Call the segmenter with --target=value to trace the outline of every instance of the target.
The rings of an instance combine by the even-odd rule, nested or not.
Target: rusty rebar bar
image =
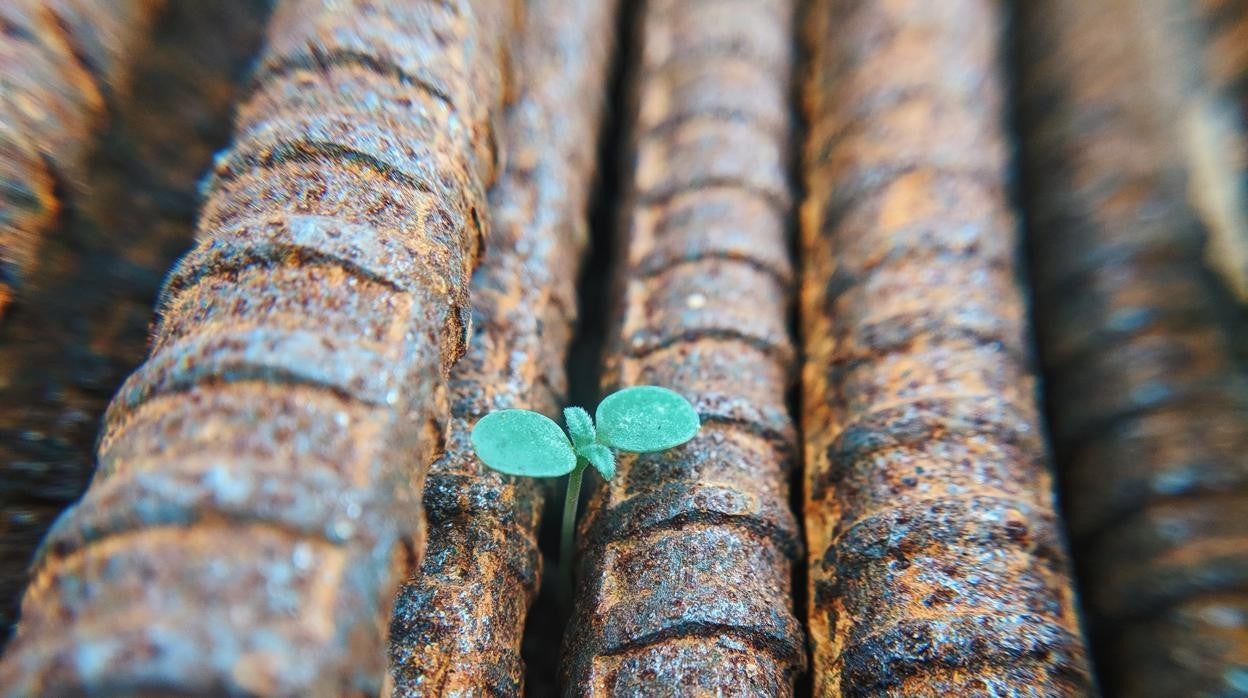
[[[507,114],[505,168],[490,195],[492,218],[481,264],[473,278],[474,334],[469,350],[451,374],[451,434],[446,453],[430,467],[423,502],[428,522],[428,552],[421,568],[412,570],[400,592],[390,630],[391,671],[396,695],[521,695],[525,668],[519,650],[528,607],[536,593],[541,567],[536,535],[542,508],[542,492],[535,480],[505,476],[482,465],[467,439],[474,422],[493,410],[522,406],[558,417],[568,390],[564,364],[576,314],[576,280],[588,239],[588,206],[597,165],[597,145],[616,26],[614,1],[534,0],[528,3],[525,35],[514,44],[519,95]]]
[[[510,0],[389,2],[292,0],[278,5],[250,95],[240,105],[234,145],[218,159],[199,221],[198,244],[171,272],[159,303],[161,314],[149,360],[124,384],[105,417],[96,475],[83,500],[57,522],[41,550],[22,608],[22,621],[0,671],[0,681],[12,695],[78,693],[228,693],[324,695],[380,690],[385,674],[385,629],[403,566],[424,547],[419,499],[426,466],[441,446],[448,412],[445,376],[465,347],[468,283],[487,214],[484,190],[493,177],[505,74],[505,38],[519,11]]]
[[[1206,265],[1206,234],[1186,195],[1186,163],[1158,83],[1155,65],[1132,22],[1148,16],[1132,12],[1128,2],[1083,3],[1077,0],[1048,0],[1024,4],[1019,17],[1020,96],[1033,274],[1055,440],[1074,550],[1081,569],[1102,678],[1111,693],[1126,695],[1234,695],[1248,690],[1248,537],[1243,514],[1248,483],[1248,385],[1232,344],[1234,305]]]
[[[124,99],[111,100],[108,127],[86,163],[82,190],[74,194],[54,233],[45,237],[23,298],[0,323],[0,643],[8,640],[34,550],[57,515],[84,491],[91,474],[99,420],[112,394],[143,357],[151,326],[152,307],[165,271],[191,241],[198,180],[217,150],[228,143],[232,99],[262,36],[269,3],[252,0],[224,0],[211,3],[170,3],[158,13],[148,41],[130,60]]]
[[[86,158],[106,120],[110,96],[125,90],[131,58],[146,36],[159,3],[153,0],[9,0],[0,7],[0,319],[15,291],[30,276],[43,235],[58,221],[66,191],[78,188],[83,179]]]
[[[655,383],[690,398],[704,422],[693,442],[667,452],[620,458],[616,478],[596,488],[581,526],[578,599],[565,645],[564,689],[568,695],[789,695],[806,662],[803,632],[792,610],[791,573],[802,546],[789,500],[788,476],[797,456],[796,434],[785,399],[796,365],[788,324],[792,278],[787,239],[792,193],[787,174],[793,128],[788,99],[793,59],[794,3],[784,0],[651,0],[642,7],[631,86],[636,105],[629,134],[636,162],[625,178],[628,191],[617,301],[619,316],[603,376],[606,388]]]
[[[1114,5],[1120,19],[1143,41],[1134,58],[1140,65],[1136,72],[1145,80],[1137,89],[1166,126],[1184,165],[1187,182],[1185,194],[1205,229],[1204,242],[1205,264],[1242,305],[1248,303],[1248,3],[1243,0],[1121,0]]]
[[[1083,695],[1091,689],[1060,523],[1056,515],[1027,342],[1025,305],[1015,273],[1018,223],[1007,196],[1008,143],[1004,129],[1000,4],[988,0],[912,1],[827,0],[816,3],[805,24],[811,61],[802,101],[810,124],[802,164],[807,194],[802,214],[800,313],[806,353],[802,381],[806,474],[806,538],[810,549],[808,626],[813,642],[815,695]]]
[[[1248,0],[1208,0],[1189,5],[1198,11],[1199,40],[1204,44],[1204,52],[1192,51],[1202,68],[1209,94],[1207,99],[1200,101],[1206,113],[1189,140],[1194,142],[1193,190],[1199,191],[1197,204],[1209,231],[1205,262],[1236,293],[1240,305],[1248,305]]]
[[[1197,9],[1197,31],[1188,54],[1202,68],[1203,94],[1196,100],[1202,119],[1192,120],[1188,140],[1192,145],[1192,190],[1196,193],[1196,204],[1208,231],[1206,263],[1236,295],[1242,307],[1248,306],[1248,0],[1207,0],[1193,3],[1189,9]]]

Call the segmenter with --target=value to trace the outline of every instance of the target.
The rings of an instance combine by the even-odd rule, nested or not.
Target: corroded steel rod
[[[815,4],[805,24],[811,61],[803,98],[809,126],[802,167],[808,196],[802,211],[800,309],[806,354],[801,383],[806,471],[806,537],[810,549],[808,623],[813,643],[815,695],[1082,695],[1091,688],[1060,524],[1057,519],[1028,352],[1025,307],[1016,274],[1017,220],[1008,200],[999,4],[989,0],[909,1],[826,0]]]
[[[149,360],[124,385],[106,414],[96,476],[82,501],[56,523],[37,560],[16,637],[0,669],[0,682],[14,695],[78,693],[237,693],[321,695],[380,691],[385,672],[385,630],[402,568],[424,548],[419,499],[426,466],[442,444],[448,411],[445,376],[465,347],[468,283],[487,214],[484,192],[493,175],[505,74],[505,38],[519,10],[508,0],[393,2],[292,0],[277,7],[252,92],[240,107],[234,144],[217,162],[199,223],[198,244],[168,276]]]
[[[1156,103],[1154,67],[1120,4],[1046,0],[1025,4],[1019,18],[1024,154],[1042,354],[1050,387],[1055,442],[1062,467],[1069,526],[1087,590],[1087,606],[1107,690],[1120,695],[1229,695],[1244,692],[1248,651],[1248,530],[1244,513],[1248,483],[1248,382],[1234,355],[1231,302],[1206,266],[1206,235],[1185,196],[1184,159],[1165,110]]]
[[[1200,16],[1208,38],[1207,56],[1204,65],[1215,88],[1226,90],[1238,100],[1242,108],[1248,110],[1248,72],[1248,0],[1205,0],[1196,4],[1200,11]]]
[[[1194,187],[1205,194],[1197,203],[1207,223],[1211,245],[1207,243],[1205,261],[1212,270],[1219,273],[1236,295],[1241,305],[1248,305],[1248,0],[1207,0],[1187,5],[1197,10],[1198,35],[1204,46],[1203,55],[1195,50],[1210,92],[1204,129],[1197,130]]]
[[[570,695],[789,695],[806,662],[803,633],[792,612],[791,571],[802,547],[789,500],[788,478],[798,445],[785,397],[796,363],[788,326],[792,276],[787,239],[792,193],[787,174],[793,125],[788,102],[793,56],[794,3],[784,0],[650,0],[639,19],[639,56],[630,79],[636,104],[630,134],[636,162],[625,178],[628,188],[618,294],[619,315],[603,377],[607,389],[650,383],[674,389],[693,402],[704,424],[692,442],[670,451],[620,459],[616,478],[596,488],[581,526],[578,599],[565,645],[565,690]]]
[[[153,0],[8,0],[0,5],[0,319],[16,289],[30,274],[43,236],[57,221],[65,191],[81,184],[86,157],[104,124],[111,95],[125,87],[130,60],[145,37],[160,3]]]
[[[44,240],[22,299],[0,323],[0,636],[7,641],[36,546],[61,511],[81,495],[91,475],[99,420],[116,388],[143,359],[150,330],[152,307],[164,273],[192,239],[198,178],[210,166],[214,152],[228,143],[233,96],[258,47],[269,6],[255,0],[225,0],[209,3],[170,2],[158,14],[149,40],[130,58],[124,99],[110,100],[108,126],[84,169],[82,188],[69,203],[72,210]]]
[[[1242,305],[1248,303],[1248,3],[1244,0],[1111,0],[1121,24],[1130,28],[1138,47],[1132,60],[1139,64],[1136,72],[1145,80],[1134,89],[1162,123],[1184,163],[1187,182],[1185,194],[1204,227],[1204,263]]]
[[[492,410],[514,407],[538,410],[557,418],[567,392],[564,364],[576,314],[576,278],[587,243],[588,205],[597,164],[596,150],[616,25],[614,1],[534,0],[528,3],[525,36],[515,43],[519,93],[506,118],[505,168],[490,195],[492,217],[481,265],[473,278],[474,334],[469,350],[451,374],[451,434],[446,453],[430,467],[423,502],[428,522],[428,550],[422,568],[411,570],[398,598],[389,638],[395,695],[521,695],[525,669],[519,653],[527,610],[537,590],[541,564],[536,539],[543,495],[535,480],[505,476],[482,465],[467,439],[475,422]]]

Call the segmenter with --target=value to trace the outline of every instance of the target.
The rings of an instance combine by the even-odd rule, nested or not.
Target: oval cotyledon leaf
[[[566,434],[558,424],[542,414],[522,409],[507,409],[487,414],[474,425],[470,438],[478,457],[489,467],[506,474],[533,477],[557,477],[569,473],[576,467],[577,457]]]
[[[671,390],[655,386],[636,386],[617,391],[604,399],[598,406],[596,412],[596,424],[599,442],[620,450],[640,453],[659,451],[680,445],[690,440],[700,428],[700,420],[694,408],[685,398]]]

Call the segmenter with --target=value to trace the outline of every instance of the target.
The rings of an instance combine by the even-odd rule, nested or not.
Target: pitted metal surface
[[[1086,695],[1091,688],[1062,533],[1056,514],[1027,341],[1027,315],[1016,275],[1018,224],[1008,198],[1000,4],[978,0],[943,3],[832,0],[815,3],[804,25],[811,61],[802,100],[809,126],[802,167],[807,196],[802,212],[800,305],[806,354],[801,385],[806,469],[806,537],[810,548],[808,617],[816,695]]]
[[[488,218],[484,193],[494,176],[507,66],[506,36],[519,16],[518,4],[504,1],[387,3],[292,0],[277,6],[253,85],[239,109],[234,145],[219,157],[207,187],[195,247],[171,272],[162,295],[151,357],[123,386],[107,412],[98,451],[99,470],[82,500],[58,521],[42,548],[22,608],[22,623],[0,670],[0,680],[13,695],[85,692],[333,695],[380,690],[386,673],[385,631],[401,572],[424,549],[420,497],[426,467],[442,447],[448,415],[446,373],[466,347],[468,281]],[[363,114],[353,105],[386,104]]]
[[[451,434],[445,454],[431,466],[422,502],[428,519],[428,548],[422,567],[409,570],[390,625],[391,672],[396,696],[488,695],[513,696],[523,692],[524,665],[519,652],[526,618],[542,569],[537,537],[543,494],[535,480],[505,476],[482,465],[467,438],[476,421],[492,410],[516,407],[537,410],[557,418],[567,392],[564,363],[576,315],[576,278],[588,242],[587,219],[616,26],[614,1],[536,0],[527,4],[524,34],[514,42],[518,97],[507,113],[503,171],[490,196],[492,218],[482,261],[472,281],[474,320],[469,350],[451,373]]]
[[[805,637],[792,609],[791,571],[803,548],[789,501],[788,479],[796,457],[796,434],[785,396],[796,366],[788,322],[793,274],[787,240],[793,195],[787,175],[794,124],[787,105],[793,60],[794,3],[783,0],[652,0],[640,11],[638,60],[631,68],[633,166],[628,173],[614,326],[603,381],[607,390],[646,383],[668,387],[689,398],[702,418],[702,429],[691,442],[666,452],[619,458],[617,477],[595,489],[581,527],[578,598],[565,645],[565,694],[601,696],[668,695],[791,695],[795,679],[806,667]]]

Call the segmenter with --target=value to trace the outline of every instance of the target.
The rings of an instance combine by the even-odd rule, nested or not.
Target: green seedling
[[[595,410],[596,423],[583,408],[572,406],[564,409],[567,434],[556,422],[541,414],[523,409],[508,409],[490,413],[477,422],[471,433],[471,442],[478,456],[488,467],[506,474],[539,478],[569,475],[565,498],[561,537],[560,562],[569,571],[576,514],[584,471],[590,464],[608,481],[615,475],[615,451],[641,453],[661,451],[678,446],[692,439],[700,427],[700,420],[692,405],[684,398],[671,390],[654,386],[637,386],[620,390],[604,398]]]

